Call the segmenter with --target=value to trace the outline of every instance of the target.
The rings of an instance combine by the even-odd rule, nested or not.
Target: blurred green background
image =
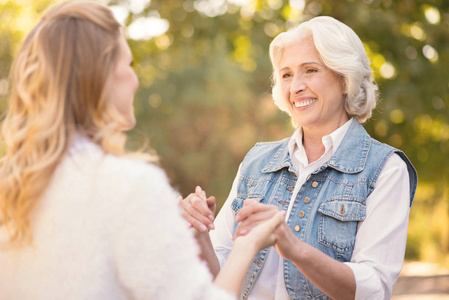
[[[333,16],[353,28],[362,40],[371,60],[376,80],[380,86],[381,100],[372,118],[364,126],[373,137],[403,150],[418,169],[419,185],[411,214],[406,259],[449,264],[449,91],[449,1],[443,0],[424,1],[412,0],[232,0],[136,0],[130,1],[104,0],[113,10],[120,21],[127,26],[130,45],[135,57],[135,68],[140,80],[140,87],[135,100],[135,108],[138,121],[137,127],[129,133],[129,149],[137,149],[149,140],[150,147],[157,151],[174,187],[186,196],[199,184],[209,193],[216,196],[220,208],[226,198],[239,165],[247,151],[258,141],[273,141],[289,136],[294,130],[287,115],[278,111],[271,99],[271,67],[268,56],[268,45],[277,34],[317,15]],[[24,36],[36,23],[45,8],[59,1],[41,0],[26,0],[20,1],[0,0],[0,112],[5,110],[9,88],[8,74],[12,60]]]

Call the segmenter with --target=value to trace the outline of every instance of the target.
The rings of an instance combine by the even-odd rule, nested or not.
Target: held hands
[[[197,186],[194,193],[190,194],[184,199],[180,196],[178,199],[182,212],[183,217],[188,221],[193,228],[202,233],[207,231],[208,229],[211,230],[215,229],[214,224],[213,224],[216,206],[215,197],[211,197],[207,198],[205,192],[198,186]]]
[[[265,224],[269,220],[280,214],[283,216],[282,218],[275,228],[273,233],[275,240],[274,246],[280,255],[284,258],[289,259],[292,254],[295,250],[296,249],[294,245],[302,242],[296,238],[296,237],[284,221],[285,217],[285,212],[279,210],[276,206],[263,204],[253,200],[245,200],[243,206],[235,218],[235,222],[240,222],[240,223],[234,235],[234,241],[240,239],[240,237],[250,235],[258,228],[260,224]],[[271,240],[266,242],[271,242]]]
[[[253,227],[246,235],[242,235],[234,238],[234,243],[240,244],[243,243],[248,247],[254,247],[254,254],[261,250],[273,245],[277,242],[277,238],[275,233],[278,227],[283,223],[285,216],[285,211],[278,211],[267,220],[263,220]]]
[[[254,200],[249,200],[247,199],[235,218],[235,222],[240,222],[240,223],[234,235],[234,241],[237,237],[245,235],[255,228],[258,225],[267,220],[271,218],[279,212],[278,208],[272,205],[266,205],[258,202]]]

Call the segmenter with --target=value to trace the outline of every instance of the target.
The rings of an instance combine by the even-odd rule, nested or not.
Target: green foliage
[[[304,20],[320,15],[330,15],[346,23],[360,36],[371,59],[375,77],[380,86],[381,101],[372,118],[365,126],[374,138],[404,150],[418,170],[419,180],[418,192],[411,213],[407,258],[432,260],[448,262],[449,244],[449,166],[446,158],[449,152],[449,75],[449,2],[441,0],[306,0],[303,9],[294,9],[301,1],[271,0],[250,0],[241,6],[223,1],[201,0],[153,0],[143,9],[129,13],[126,19],[127,26],[138,18],[158,14],[169,22],[170,27],[164,34],[149,40],[129,40],[134,55],[141,86],[136,96],[135,103],[138,126],[130,132],[129,147],[136,149],[147,139],[160,156],[162,165],[168,173],[173,185],[184,195],[193,191],[196,185],[201,185],[208,193],[216,196],[220,207],[226,198],[239,165],[247,151],[258,141],[276,140],[289,136],[293,131],[288,116],[278,111],[270,97],[270,85],[271,67],[268,56],[268,46],[273,37]],[[37,16],[51,1],[4,1],[0,2],[0,87],[0,109],[4,108],[6,77],[12,58],[24,34],[37,20]],[[130,7],[130,1],[112,0],[108,4]]]

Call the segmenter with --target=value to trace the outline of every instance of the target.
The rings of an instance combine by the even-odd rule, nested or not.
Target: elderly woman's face
[[[287,103],[292,117],[295,123],[302,125],[305,130],[314,130],[320,132],[326,131],[324,134],[330,133],[345,123],[348,119],[344,106],[344,87],[341,78],[334,72],[326,67],[321,60],[319,54],[314,45],[312,38],[305,38],[297,42],[285,47],[280,61],[279,70],[280,81],[283,97]]]

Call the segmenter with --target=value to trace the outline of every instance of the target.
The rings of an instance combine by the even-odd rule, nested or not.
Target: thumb
[[[215,197],[213,196],[210,197],[206,199],[206,203],[210,206],[210,205],[214,205],[216,201]]]

